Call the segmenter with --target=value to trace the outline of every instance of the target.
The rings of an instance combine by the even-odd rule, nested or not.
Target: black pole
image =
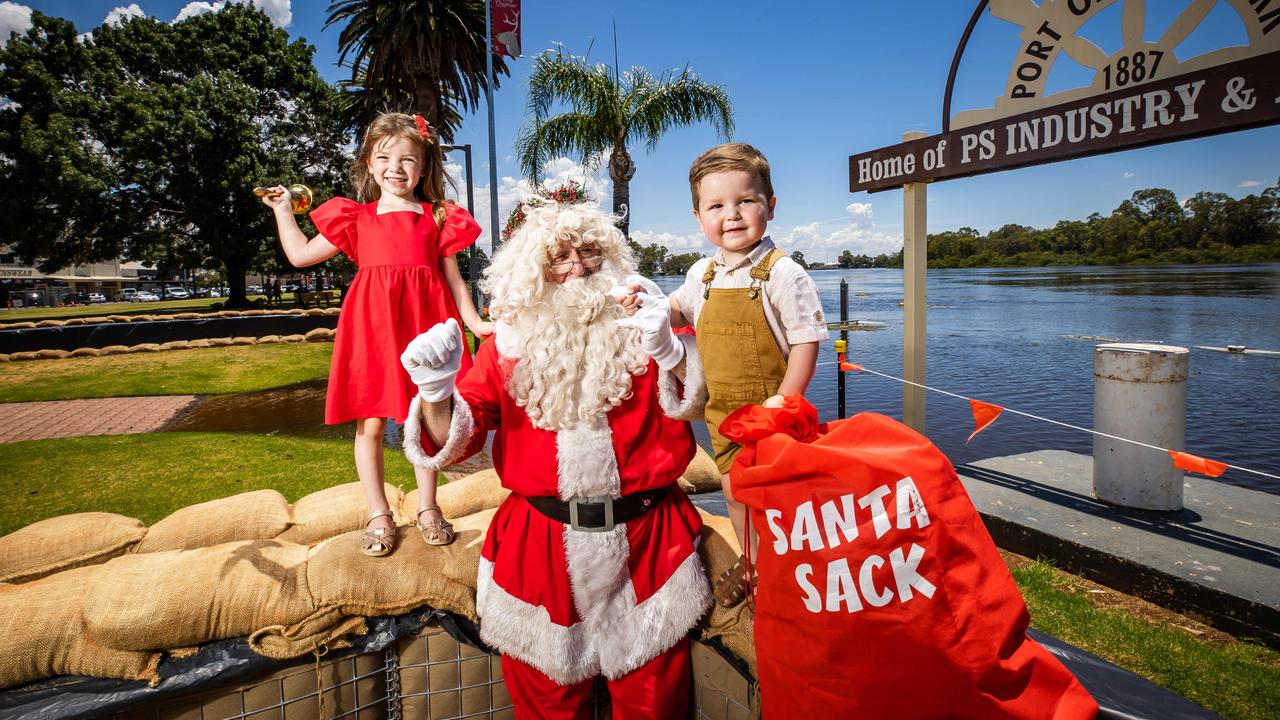
[[[447,153],[453,150],[460,150],[464,152],[464,169],[466,176],[467,210],[474,218],[474,186],[472,174],[472,148],[470,144],[442,145],[442,150]],[[474,305],[479,310],[482,306],[478,284],[478,244],[474,244],[469,248],[468,279]]]
[[[842,328],[840,334],[843,347],[847,350],[848,330],[842,329],[848,327],[848,283],[846,278],[841,278],[840,285],[840,323]],[[837,392],[838,396],[838,417],[842,419],[846,417],[846,395],[845,374],[843,370],[837,366],[838,382]]]

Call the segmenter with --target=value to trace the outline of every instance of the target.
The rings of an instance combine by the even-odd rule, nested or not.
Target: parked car
[[[161,292],[162,297],[166,299],[187,299],[191,297],[190,293],[187,289],[180,286],[165,286]]]
[[[123,288],[116,293],[114,297],[115,301],[132,302],[136,301],[136,295],[138,291],[136,288]]]
[[[159,301],[160,299],[159,295],[151,291],[139,291],[134,294],[132,302],[144,302]]]
[[[108,302],[104,294],[99,292],[89,292],[87,294],[89,303],[94,304]]]
[[[264,289],[262,285],[250,285],[246,287],[246,294],[251,295],[259,294],[264,294]]]

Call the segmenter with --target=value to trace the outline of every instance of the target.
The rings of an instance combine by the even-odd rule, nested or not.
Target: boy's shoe
[[[723,607],[732,607],[740,603],[746,597],[748,584],[748,574],[752,570],[751,563],[741,554],[736,562],[723,572],[717,579],[714,586],[714,595],[716,603]]]

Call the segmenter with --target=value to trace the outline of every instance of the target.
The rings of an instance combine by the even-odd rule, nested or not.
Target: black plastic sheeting
[[[89,678],[61,677],[0,692],[0,718],[26,718],[56,720],[107,715],[171,698],[250,680],[294,664],[313,662],[311,658],[283,662],[256,655],[243,638],[207,644],[191,657],[165,661],[159,668],[162,684],[152,689],[147,683]],[[1222,720],[1219,716],[1164,688],[1046,634],[1031,629],[1027,633],[1065,664],[1097,700],[1101,709],[1098,717],[1105,720]],[[400,616],[369,618],[367,635],[349,638],[354,645],[326,656],[336,658],[381,651],[421,630],[432,619],[456,640],[494,654],[480,639],[477,627],[463,617],[425,607]],[[714,641],[708,644],[752,682],[745,663]]]
[[[0,354],[49,349],[66,350],[137,344],[226,337],[304,334],[314,328],[337,328],[337,315],[310,315],[283,314],[254,316],[177,320],[136,321],[0,330]]]
[[[52,720],[99,717],[164,700],[251,680],[289,666],[315,662],[310,656],[290,661],[273,660],[252,652],[245,638],[208,643],[192,656],[179,659],[167,659],[158,668],[161,684],[153,689],[147,682],[77,677],[59,677],[0,692],[0,718]],[[479,635],[470,621],[424,606],[404,615],[371,618],[367,620],[368,632],[362,636],[347,636],[353,646],[326,654],[326,660],[381,651],[419,631],[433,619],[459,642],[470,642],[468,635]]]

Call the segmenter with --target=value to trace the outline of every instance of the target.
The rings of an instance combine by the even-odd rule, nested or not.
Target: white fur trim
[[[419,413],[423,401],[421,395],[414,395],[403,431],[403,446],[406,457],[413,465],[436,471],[451,464],[459,458],[475,431],[474,417],[467,403],[455,389],[453,395],[453,410],[447,439],[443,447],[433,456],[427,453],[421,444],[422,427]]]
[[[594,425],[590,426],[581,423],[556,432],[558,475],[558,494],[561,501],[574,497],[620,497],[620,483],[617,461],[612,442],[612,431],[603,415]]]
[[[488,644],[534,667],[559,684],[568,685],[599,675],[600,671],[597,658],[586,641],[587,629],[583,622],[568,627],[552,622],[546,609],[523,601],[507,592],[493,581],[493,563],[481,557],[477,581],[477,614],[481,618],[480,636]]]
[[[711,603],[712,592],[698,554],[692,552],[654,595],[638,605],[627,570],[627,541],[624,525],[608,533],[588,533],[564,529],[574,601],[582,621],[568,628],[553,622],[545,609],[516,598],[493,581],[493,564],[481,557],[477,585],[477,612],[481,619],[480,632],[483,641],[539,670],[558,683],[568,685],[601,674],[610,679],[622,677],[676,644],[697,623]]]
[[[671,371],[660,371],[658,378],[659,403],[663,410],[670,418],[680,420],[702,420],[708,397],[704,373],[695,338],[688,335],[676,335],[677,339],[685,345],[685,376],[683,382]],[[683,398],[680,397],[679,388],[683,385]]]
[[[600,623],[592,628],[597,644],[601,673],[610,680],[614,680],[643,665],[676,644],[699,620],[711,604],[712,591],[698,553],[692,552],[655,594],[638,605],[634,605],[635,597],[629,581],[626,595],[632,604],[623,614],[603,616]]]

